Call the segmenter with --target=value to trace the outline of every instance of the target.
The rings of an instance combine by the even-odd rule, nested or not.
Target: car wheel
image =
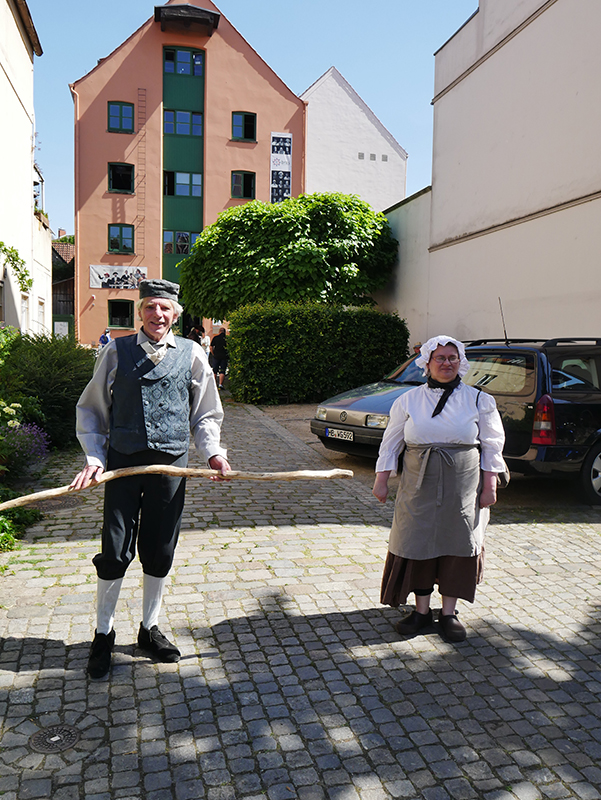
[[[583,463],[581,474],[581,485],[587,502],[596,505],[601,505],[601,442],[591,448]]]

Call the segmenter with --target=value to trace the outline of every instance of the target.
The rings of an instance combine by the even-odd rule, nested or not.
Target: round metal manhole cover
[[[39,753],[54,753],[64,751],[71,748],[76,744],[80,737],[79,731],[74,727],[67,725],[57,725],[38,731],[29,738],[29,744],[32,749]]]
[[[69,496],[59,498],[36,501],[32,502],[31,506],[41,511],[50,511],[60,509],[66,509],[75,507],[81,505],[82,499],[78,497]]]

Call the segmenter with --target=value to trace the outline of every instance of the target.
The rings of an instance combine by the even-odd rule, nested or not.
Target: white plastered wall
[[[601,80],[601,50],[598,44],[598,32],[601,28],[601,3],[596,0],[556,0],[434,104],[433,191],[431,244],[435,246],[452,239],[510,221],[601,190]],[[480,11],[461,32],[475,32],[500,4],[482,0]],[[452,39],[437,56],[436,69],[451,58],[445,51],[456,52],[461,41]],[[500,20],[501,32],[506,32],[505,20]]]
[[[378,212],[405,197],[407,154],[335,68],[332,68],[300,97],[307,102],[306,193],[336,191],[358,195]],[[363,153],[363,159],[359,158],[358,153]]]
[[[460,339],[475,337],[503,338],[503,330],[498,300],[501,296],[508,335],[515,338],[549,338],[561,336],[601,336],[600,308],[601,304],[601,199],[599,199],[441,249],[430,254],[430,282],[428,316],[428,336],[443,330]]]
[[[34,281],[34,287],[28,297],[30,321],[37,311],[37,297],[43,295],[49,314],[51,313],[51,282],[49,278],[51,263],[50,247],[43,267],[41,263],[42,255],[34,256],[34,238],[37,234],[39,223],[34,216],[33,183],[33,150],[35,126],[33,100],[33,53],[13,0],[0,3],[0,107],[3,111],[4,124],[0,128],[0,147],[3,154],[0,185],[0,241],[17,250]],[[0,279],[4,279],[4,316],[6,324],[33,330],[21,321],[22,298],[20,289],[12,273],[1,268]],[[47,233],[42,238],[49,238]]]
[[[411,344],[428,339],[429,277],[430,272],[428,246],[430,225],[431,191],[429,187],[385,212],[393,234],[399,243],[399,252],[394,281],[384,290],[373,296],[380,308],[388,312],[396,311],[406,321],[409,331]]]
[[[411,221],[412,208],[398,209],[406,224],[416,225],[415,238],[428,244],[401,254],[398,287],[404,283],[417,301],[396,289],[396,306],[401,314],[422,324],[425,315],[416,313],[419,301],[427,309],[425,329],[410,326],[412,337],[422,339],[443,331],[462,339],[504,336],[498,298],[502,300],[509,337],[601,336],[601,126],[601,51],[597,43],[601,22],[601,4],[596,0],[498,3],[493,0],[480,0],[480,10],[436,55],[436,91],[448,90],[435,100],[431,222],[429,236],[423,237],[424,220]],[[472,65],[475,69],[451,86]]]

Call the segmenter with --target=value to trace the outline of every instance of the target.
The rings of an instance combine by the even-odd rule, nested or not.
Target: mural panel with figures
[[[271,133],[271,175],[270,190],[272,203],[280,202],[291,197],[291,174],[292,152],[292,134],[288,133]]]
[[[147,267],[129,267],[105,265],[90,265],[90,288],[125,289],[137,289],[141,281],[147,278]]]

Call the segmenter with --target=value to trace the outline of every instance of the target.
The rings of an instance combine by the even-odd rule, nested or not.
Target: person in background
[[[412,635],[434,624],[430,602],[435,583],[442,596],[442,609],[438,627],[446,641],[459,642],[466,638],[466,629],[457,618],[456,605],[459,597],[473,604],[477,585],[482,580],[484,557],[484,535],[489,517],[489,507],[496,502],[497,473],[505,472],[503,457],[504,431],[494,398],[462,382],[460,378],[470,370],[462,342],[443,334],[429,339],[422,347],[416,363],[427,375],[427,383],[406,392],[394,402],[379,451],[373,494],[382,504],[387,500],[389,476],[395,475],[400,454],[404,451],[402,469],[381,590],[381,603],[395,607],[405,604],[409,593],[415,593],[416,609],[395,625],[401,635]]]
[[[212,480],[224,480],[230,468],[219,440],[223,411],[210,368],[198,343],[173,335],[171,328],[183,310],[177,301],[179,286],[166,280],[143,280],[139,287],[138,314],[143,323],[140,332],[111,342],[100,351],[92,379],[82,393],[77,406],[77,435],[86,457],[86,466],[75,476],[70,488],[80,490],[95,482],[105,470],[156,464],[187,467],[190,432],[198,451],[219,474]],[[97,600],[96,629],[88,660],[88,674],[93,678],[103,678],[109,671],[115,639],[114,622],[116,606],[124,577],[137,549],[143,570],[142,618],[137,639],[139,647],[161,662],[179,662],[180,650],[163,635],[158,626],[163,593],[173,561],[180,528],[185,496],[185,478],[157,474],[125,477],[106,483],[101,551],[92,559],[97,571]]]
[[[195,342],[200,345],[200,337],[198,329],[195,325],[190,330],[187,336],[187,338]]]
[[[226,331],[225,327],[221,327],[218,334],[211,339],[210,351],[213,362],[212,366],[216,381],[218,382],[218,388],[222,391],[229,360],[228,355],[226,335]]]
[[[205,328],[201,326],[199,329],[200,335],[200,343],[202,347],[207,355],[207,358],[210,354],[210,347],[211,341],[209,336],[205,333]]]
[[[99,339],[99,349],[104,347],[112,341],[112,339],[109,328],[106,328],[104,332]]]

